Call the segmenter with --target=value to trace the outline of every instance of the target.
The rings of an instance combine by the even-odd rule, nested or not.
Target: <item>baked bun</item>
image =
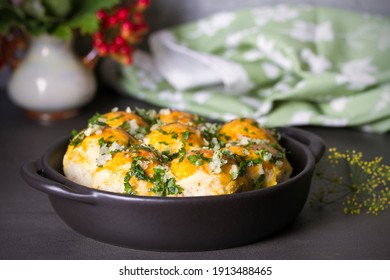
[[[288,179],[293,171],[285,155],[285,151],[278,142],[277,134],[259,125],[254,119],[246,118],[236,119],[224,124],[205,122],[198,115],[167,109],[158,111],[141,109],[120,111],[116,109],[103,115],[97,114],[89,120],[87,128],[74,135],[63,158],[64,175],[76,183],[89,187],[105,191],[131,195],[152,196],[195,196],[224,195],[264,188],[273,186]]]

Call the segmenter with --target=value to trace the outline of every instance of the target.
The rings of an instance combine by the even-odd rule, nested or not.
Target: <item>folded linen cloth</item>
[[[381,17],[327,8],[302,5],[296,6],[279,5],[220,13],[201,20],[151,34],[149,41],[152,53],[137,52],[134,57],[135,64],[130,67],[120,66],[119,86],[128,94],[163,107],[167,106],[193,112],[211,118],[223,120],[239,117],[252,117],[267,126],[308,125],[335,126],[350,126],[373,132],[386,132],[390,130],[390,18]]]

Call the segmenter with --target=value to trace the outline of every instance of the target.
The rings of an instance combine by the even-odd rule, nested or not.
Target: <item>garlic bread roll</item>
[[[184,158],[177,158],[171,162],[171,172],[176,178],[178,183],[183,189],[183,196],[201,196],[214,195],[231,194],[233,193],[247,190],[251,188],[246,178],[238,175],[238,166],[236,162],[220,153],[220,151],[216,151],[205,149],[196,151],[192,151],[185,155]]]
[[[144,144],[150,145],[154,148],[161,153],[165,153],[169,155],[173,155],[182,152],[189,151],[194,149],[198,149],[204,145],[204,142],[199,130],[189,126],[179,123],[171,123],[169,124],[163,125],[156,129],[150,132],[144,139]]]
[[[74,137],[67,149],[63,159],[63,168],[65,176],[71,180],[79,184],[90,187],[94,173],[99,165],[100,165],[111,158],[111,152],[115,150],[124,149],[132,143],[138,143],[138,141],[121,129],[106,127],[100,127],[91,133],[84,130]],[[104,146],[103,143],[112,143],[108,146]]]

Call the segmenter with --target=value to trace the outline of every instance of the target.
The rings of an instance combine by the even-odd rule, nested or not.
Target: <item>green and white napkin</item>
[[[151,54],[136,52],[134,65],[130,67],[121,66],[119,84],[125,93],[163,107],[171,107],[196,113],[215,119],[226,120],[238,117],[253,117],[268,127],[295,125],[350,126],[373,132],[390,132],[390,19],[371,15],[320,7],[279,5],[270,7],[262,7],[230,12],[223,12],[201,20],[151,34],[150,41]]]

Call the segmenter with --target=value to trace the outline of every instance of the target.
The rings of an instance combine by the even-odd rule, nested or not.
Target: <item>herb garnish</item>
[[[221,126],[220,124],[216,123],[210,124],[212,123],[206,123],[200,127],[201,134],[203,138],[207,140],[209,142],[214,138],[218,138],[218,137],[217,133]]]
[[[132,163],[130,171],[126,173],[124,180],[124,187],[125,193],[130,194],[134,194],[136,193],[133,188],[130,184],[129,181],[133,175],[137,179],[152,183],[153,187],[149,189],[156,194],[163,196],[181,194],[183,190],[176,182],[175,178],[167,175],[167,168],[163,166],[158,166],[153,169],[154,173],[153,177],[147,176],[140,163],[141,160],[147,160],[142,157],[135,157]]]
[[[106,144],[107,144],[104,139],[103,137],[99,139],[98,142],[99,146],[102,147]]]
[[[202,154],[198,151],[196,151],[195,154],[189,155],[187,158],[191,164],[195,165],[196,166],[200,166],[206,163],[210,163],[212,160],[211,158],[207,158]]]
[[[181,133],[182,137],[182,141],[184,144],[184,141],[188,140],[189,136],[193,133],[189,131],[186,131]]]
[[[90,126],[95,125],[102,126],[106,126],[105,118],[103,117],[104,116],[98,113],[94,113],[96,114],[88,120],[88,125]]]
[[[130,171],[130,175],[135,177],[140,180],[148,180],[149,178],[146,174],[141,165],[140,160],[144,160],[144,159],[140,157],[137,157],[133,159],[133,160]]]
[[[134,191],[132,186],[130,185],[129,180],[131,179],[131,175],[130,172],[131,171],[127,172],[124,178],[124,190],[126,194],[132,195],[136,195],[136,191]]]
[[[154,168],[154,175],[151,181],[153,184],[153,188],[150,190],[157,194],[162,195],[160,196],[174,195],[182,193],[183,189],[177,184],[175,178],[171,177],[167,179],[166,173],[166,169],[163,167],[158,166]]]
[[[173,139],[177,140],[178,138],[178,134],[177,133],[173,133],[172,135],[172,139]]]
[[[150,132],[150,127],[140,126],[135,122],[135,124],[132,124],[131,121],[127,121],[129,120],[125,121],[118,127],[124,130],[131,135],[138,139],[141,139]]]
[[[256,180],[254,184],[255,185],[254,189],[261,189],[263,186],[263,184],[265,180],[265,174],[261,174]]]
[[[138,115],[145,121],[150,125],[156,124],[157,123],[156,112],[155,110],[149,110],[138,108],[136,106],[135,110]]]
[[[86,135],[85,136],[84,131],[78,132],[77,131],[73,129],[72,131],[72,135],[73,137],[70,142],[70,145],[75,146],[77,146],[81,144],[84,139]]]

